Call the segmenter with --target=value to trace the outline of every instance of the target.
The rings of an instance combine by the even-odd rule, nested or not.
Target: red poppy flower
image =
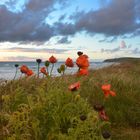
[[[73,67],[74,65],[73,60],[71,58],[67,58],[67,59],[65,63],[66,66],[69,67]]]
[[[110,96],[108,95],[115,96],[116,96],[116,93],[113,91],[111,91],[111,85],[109,84],[105,84],[107,85],[102,85],[102,89],[106,98]]]
[[[49,58],[49,62],[52,63],[56,63],[57,61],[56,57],[52,56]]]
[[[82,75],[88,75],[89,74],[88,69],[80,69],[77,74],[77,75],[81,76]]]
[[[27,73],[29,69],[26,65],[23,65],[20,67],[20,71],[25,74]]]
[[[30,76],[34,74],[32,70],[29,69],[26,74],[28,76]]]
[[[99,117],[102,119],[100,120],[108,121],[109,119],[110,118],[106,115],[105,110],[101,110],[100,112],[99,110]]]
[[[110,91],[110,95],[112,96],[116,96],[116,93],[114,91]]]
[[[76,63],[79,68],[83,68],[84,69],[89,67],[89,65],[88,56],[86,55],[81,55],[77,58]]]
[[[45,67],[42,67],[40,70],[40,72],[44,74],[45,75],[47,75],[48,74]]]
[[[80,82],[78,82],[71,84],[68,88],[69,90],[74,91],[78,90],[80,87]]]

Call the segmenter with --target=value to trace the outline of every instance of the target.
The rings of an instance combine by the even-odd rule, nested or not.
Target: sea
[[[22,65],[26,65],[31,69],[35,72],[33,73],[37,73],[37,63],[35,62],[0,62],[0,80],[12,80],[14,78],[16,69],[15,66],[15,64],[19,64],[19,68]],[[108,63],[101,61],[99,62],[90,62],[90,66],[89,69],[98,69],[109,66],[110,65],[112,65],[112,63]],[[60,66],[61,65],[65,63],[63,62],[57,62],[54,67],[52,74],[52,76],[60,76],[60,75],[57,71],[57,70]],[[75,66],[72,68],[67,68],[65,73],[68,74],[73,74],[77,72],[78,68],[75,63]],[[16,78],[17,78],[17,79],[21,77],[21,73],[19,69],[18,70]],[[45,66],[44,65],[43,61],[40,66],[41,67]],[[51,68],[51,64],[49,67],[49,71]],[[44,75],[40,74],[40,78],[41,77]]]

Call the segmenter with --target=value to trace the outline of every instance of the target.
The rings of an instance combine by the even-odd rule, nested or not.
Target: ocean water
[[[19,66],[23,65],[23,64],[28,66],[28,67],[34,71],[34,73],[37,73],[37,63],[35,62],[0,62],[0,80],[4,79],[7,80],[12,80],[14,77],[16,69],[15,68],[15,64],[19,64]],[[96,62],[90,62],[90,69],[97,69],[111,65],[112,63]],[[64,64],[64,62],[59,62],[55,64],[54,69],[52,74],[53,76],[57,76],[61,75],[57,72],[57,68],[59,68],[61,64]],[[75,66],[72,68],[67,68],[67,69],[65,73],[68,74],[73,74],[77,72],[78,68],[75,63]],[[21,74],[20,70],[18,70],[17,77],[18,79],[21,75]],[[42,61],[41,66],[44,66],[44,64]],[[42,76],[42,74],[39,75]],[[50,65],[50,67],[49,70],[51,67]]]

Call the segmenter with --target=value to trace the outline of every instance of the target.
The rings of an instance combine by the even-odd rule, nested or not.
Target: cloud
[[[68,40],[68,37],[62,37],[61,39],[57,41],[57,44],[70,44],[71,42],[72,41]]]
[[[108,6],[102,8],[97,11],[92,11],[92,10],[86,13],[84,12],[77,13],[77,14],[75,17],[76,25],[76,29],[79,30],[85,30],[90,33],[98,33],[103,34],[107,36],[114,36],[123,35],[129,33],[135,32],[136,30],[140,28],[140,24],[136,23],[136,13],[140,13],[135,7],[136,5],[140,5],[140,1],[128,0],[112,0]]]
[[[136,49],[132,50],[132,54],[140,54],[140,49],[138,48],[134,48]]]
[[[101,52],[104,53],[104,52],[109,53],[114,53],[120,51],[120,47],[117,47],[113,49],[101,49]]]
[[[111,43],[117,39],[117,37],[113,37],[109,38],[107,37],[98,41],[101,43],[104,42]]]
[[[38,53],[50,53],[61,54],[68,51],[67,49],[53,49],[43,48],[45,49],[39,48],[27,48],[16,47],[12,48],[4,49],[0,50],[0,52],[23,52]]]
[[[117,47],[112,49],[101,49],[101,52],[113,53],[118,52],[122,50],[126,50],[128,48],[128,49],[132,47],[131,46],[130,44],[127,48],[127,46],[124,40],[123,40],[119,43],[121,44]]]
[[[51,38],[55,36],[66,36],[66,37],[74,35],[79,32],[84,31],[90,35],[98,34],[102,34],[106,37],[114,37],[113,39],[119,36],[122,36],[128,34],[132,34],[132,36],[140,36],[140,23],[135,21],[140,21],[140,0],[111,0],[106,5],[103,0],[100,0],[102,6],[97,10],[91,10],[87,12],[83,11],[76,12],[69,17],[69,21],[64,22],[65,16],[66,18],[66,13],[60,13],[59,17],[60,17],[58,21],[51,25],[44,20],[54,11],[57,10],[55,5],[57,4],[61,7],[65,8],[69,5],[65,4],[70,0],[27,0],[20,12],[14,12],[9,10],[9,6],[5,5],[0,5],[0,41],[23,42],[46,42]],[[109,41],[106,39],[99,42],[105,41]],[[16,3],[10,3],[12,8],[12,4]],[[111,42],[112,40],[108,40]]]
[[[12,56],[8,57],[2,58],[7,61],[12,61],[10,60],[15,61],[35,61],[36,58],[29,57],[23,56],[19,56],[13,57],[15,56]]]
[[[122,48],[122,49],[127,47],[126,44],[124,40],[122,40],[120,44],[120,48]]]
[[[65,0],[28,0],[28,3],[25,3],[25,7],[23,10],[23,11],[16,13],[9,10],[6,5],[0,5],[0,41],[3,42],[1,41],[22,42],[35,42],[33,41],[40,42],[38,41],[43,42],[47,41],[53,36],[55,36],[55,32],[53,28],[49,24],[45,23],[45,18],[54,10],[54,5],[57,3],[64,5],[66,3]]]

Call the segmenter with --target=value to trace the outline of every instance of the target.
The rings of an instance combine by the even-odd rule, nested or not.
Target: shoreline
[[[5,63],[5,66],[0,67],[0,69],[2,72],[0,74],[0,80],[12,80],[14,76],[15,72],[15,67],[13,66],[14,62],[10,63],[12,64]],[[93,69],[91,70],[94,70],[95,68],[95,70],[110,66],[111,65],[115,63],[100,62],[90,62],[90,65],[89,70]],[[77,72],[78,68],[75,63],[75,67],[71,68],[69,68],[66,70],[66,74],[73,74]],[[57,68],[62,64],[64,64],[64,62],[60,62],[56,64],[54,68],[53,75],[54,76],[62,76],[57,72]],[[37,69],[36,62],[29,62],[29,66],[32,70],[33,69],[34,72],[37,73]],[[20,71],[18,70],[17,78],[16,79],[20,77]],[[44,66],[42,62],[41,68],[42,67]],[[5,69],[7,70],[4,70]]]

